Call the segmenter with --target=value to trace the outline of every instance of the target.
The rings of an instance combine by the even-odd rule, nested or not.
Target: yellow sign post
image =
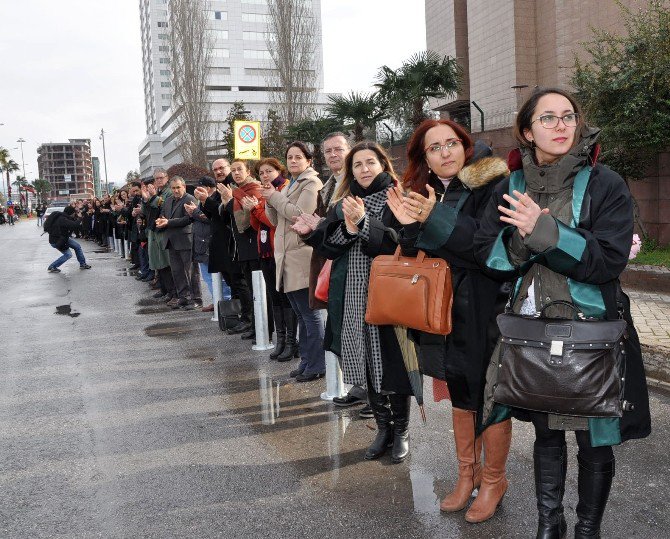
[[[256,160],[260,159],[260,121],[235,120],[234,125],[235,140],[234,147],[234,159]]]

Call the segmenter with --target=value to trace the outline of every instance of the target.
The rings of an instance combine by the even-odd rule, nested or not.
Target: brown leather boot
[[[458,479],[453,491],[444,498],[440,505],[440,510],[446,512],[456,512],[465,508],[475,488],[479,488],[481,481],[481,468],[480,461],[482,446],[481,437],[475,438],[475,412],[456,408],[452,408],[453,426],[456,451],[458,463]]]
[[[505,476],[505,466],[511,443],[511,419],[489,426],[482,434],[484,450],[484,463],[480,488],[477,497],[470,507],[465,516],[466,521],[473,523],[483,522],[493,516],[503,497],[508,487],[508,482]]]

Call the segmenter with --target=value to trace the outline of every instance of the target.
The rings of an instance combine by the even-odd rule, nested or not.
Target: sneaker
[[[80,269],[91,269],[92,267],[91,265],[87,264],[82,264],[84,265],[80,265]]]
[[[369,419],[374,417],[374,414],[369,404],[368,404],[362,408],[359,412],[358,414],[361,419]]]
[[[62,271],[58,268],[49,267],[48,270],[48,272],[53,273],[59,273]]]

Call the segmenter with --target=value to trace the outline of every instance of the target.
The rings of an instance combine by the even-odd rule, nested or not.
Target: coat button
[[[542,169],[539,173],[540,176],[543,177],[545,176],[546,172],[543,170]]]

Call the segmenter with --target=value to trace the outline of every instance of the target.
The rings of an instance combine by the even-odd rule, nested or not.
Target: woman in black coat
[[[497,186],[475,237],[475,249],[478,260],[496,275],[517,280],[511,304],[513,312],[532,315],[547,307],[545,316],[552,318],[572,318],[573,310],[562,305],[549,305],[557,301],[572,303],[588,317],[612,320],[623,318],[628,324],[624,337],[625,357],[625,385],[623,398],[632,405],[619,417],[605,417],[570,419],[567,429],[574,430],[578,448],[578,493],[576,538],[600,537],[600,528],[614,474],[614,454],[611,447],[628,439],[646,437],[650,431],[648,395],[639,342],[631,317],[628,298],[621,289],[619,278],[627,263],[633,236],[633,207],[631,195],[623,179],[616,173],[597,162],[599,129],[587,127],[582,118],[578,103],[565,90],[538,89],[518,111],[515,133],[521,147],[510,155],[511,176]],[[554,427],[558,422],[566,423],[565,416],[552,416],[543,412],[515,409],[515,417],[532,422],[535,429],[534,455],[536,496],[539,515],[537,537],[543,539],[563,537],[567,529],[562,501],[566,478],[567,458],[565,430]],[[497,361],[492,364],[487,381],[486,400],[491,400],[497,377]],[[485,415],[495,415],[500,405],[492,407],[485,403]]]
[[[491,150],[483,145],[477,156],[471,137],[464,128],[450,120],[426,120],[417,128],[408,145],[409,164],[404,179],[405,186],[412,191],[406,198],[400,189],[393,190],[388,203],[404,227],[401,238],[404,251],[413,255],[419,248],[431,256],[445,259],[451,268],[453,289],[452,332],[447,337],[419,332],[416,338],[422,371],[439,380],[446,380],[452,403],[453,428],[459,468],[457,484],[441,503],[440,509],[447,512],[460,511],[466,507],[474,489],[479,488],[479,494],[464,517],[470,522],[482,522],[493,515],[507,488],[505,466],[511,440],[511,423],[509,419],[489,427],[477,437],[477,417],[482,407],[485,375],[498,334],[495,318],[504,308],[507,292],[503,285],[485,275],[474,259],[473,238],[496,184],[508,174],[504,160],[484,156]],[[483,444],[485,460],[483,469],[479,463]]]

